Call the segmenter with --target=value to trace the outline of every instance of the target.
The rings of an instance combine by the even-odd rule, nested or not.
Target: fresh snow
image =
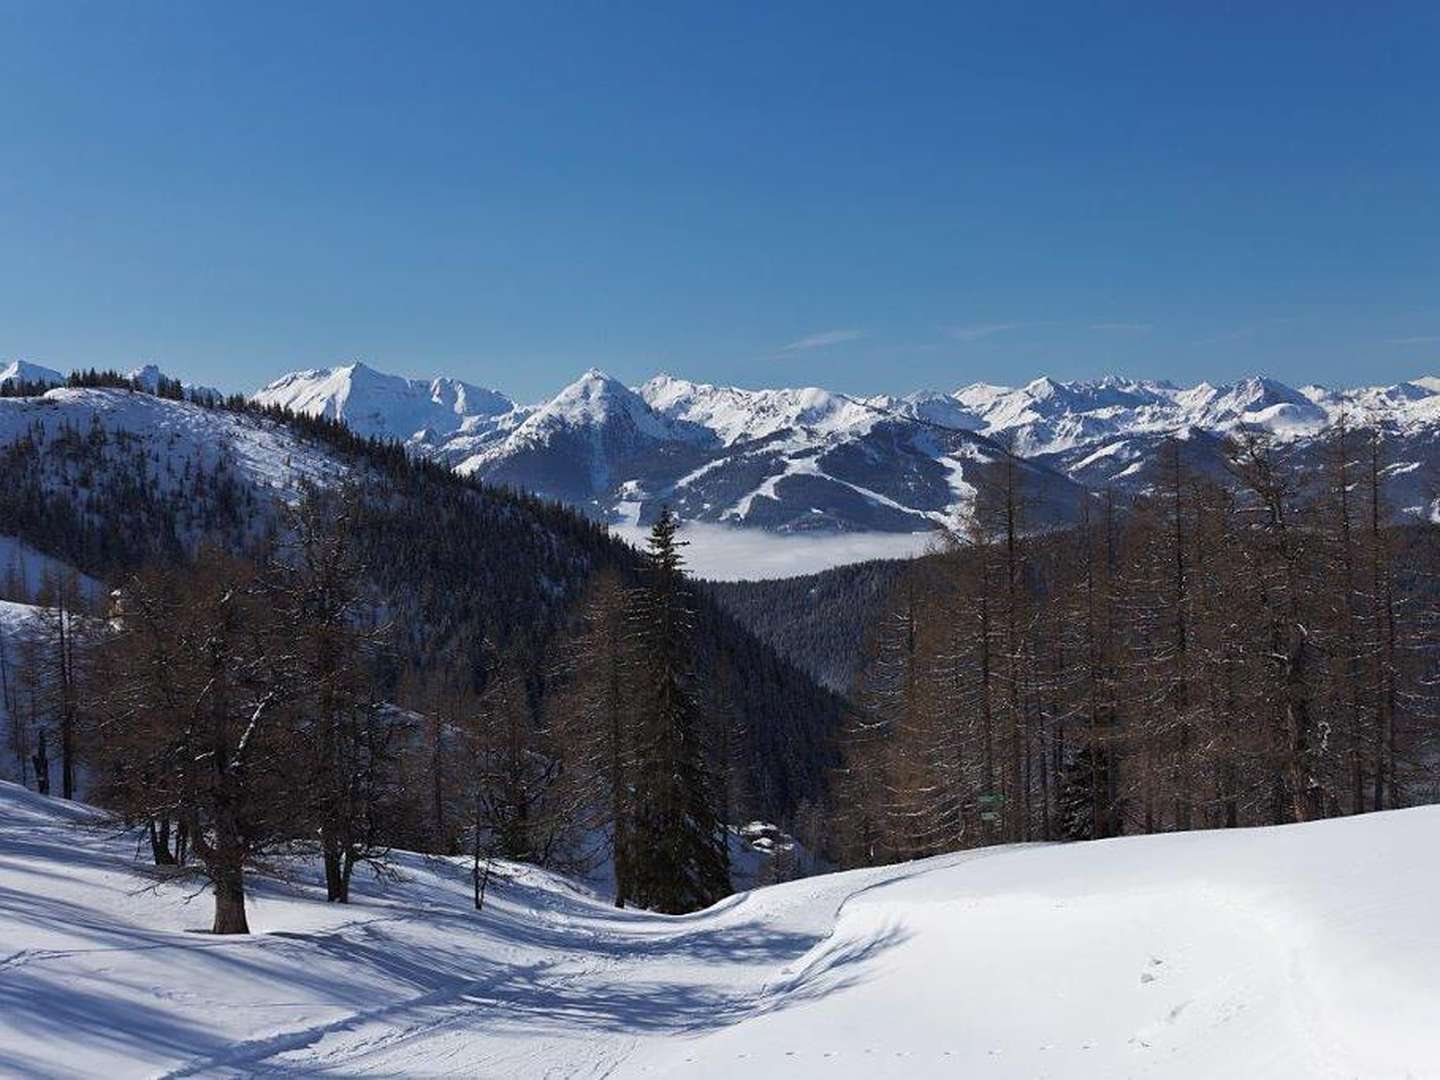
[[[65,375],[53,369],[24,360],[17,360],[4,364],[0,364],[0,386],[13,380],[34,383],[44,383],[54,385],[62,384],[67,380]]]
[[[671,436],[674,430],[648,407],[637,394],[599,369],[592,368],[537,410],[521,424],[511,438],[518,442],[535,441],[554,428],[580,428],[592,425],[600,426],[622,419],[629,422],[639,434],[658,440]]]
[[[342,419],[360,435],[423,441],[462,433],[472,437],[484,430],[492,430],[516,410],[515,403],[501,393],[442,376],[429,381],[387,375],[358,362],[343,366],[290,373],[264,387],[252,396],[260,404],[281,406],[299,414]]]
[[[161,379],[168,377],[156,364],[149,363],[128,372],[126,377],[139,387],[151,393],[157,393]],[[224,396],[219,390],[212,387],[201,386],[182,381],[181,385],[187,396],[193,399],[217,401],[223,400]]]
[[[628,453],[669,443],[692,444],[706,442],[713,436],[694,425],[670,420],[653,411],[640,395],[599,369],[591,368],[549,401],[531,410],[523,420],[497,438],[466,448],[464,454],[448,449],[445,455],[462,475],[480,473],[515,456],[565,443],[570,454],[565,465],[577,475],[583,474],[591,488],[598,493],[610,481],[611,454],[617,451]]]
[[[208,936],[209,898],[193,885],[154,883],[135,865],[136,843],[86,809],[0,783],[0,1073],[27,1077],[333,1075],[528,1077],[1120,1077],[1419,1077],[1440,1075],[1440,942],[1432,908],[1440,886],[1440,808],[1430,807],[1278,828],[1174,834],[1073,845],[997,848],[753,889],[685,918],[617,910],[582,884],[535,868],[499,864],[482,914],[473,911],[465,862],[398,854],[399,881],[357,879],[355,903],[329,906],[310,866],[290,885],[258,881],[250,905],[253,937]]]
[[[869,430],[883,414],[867,403],[816,387],[753,390],[696,383],[662,374],[642,385],[637,392],[652,409],[667,417],[686,421],[714,432],[724,446],[762,438],[801,427],[821,436],[838,433],[855,434]]]
[[[1061,382],[1044,377],[1016,389],[979,384],[956,391],[953,397],[979,417],[978,430],[993,437],[1003,436],[1023,455],[1054,453],[1129,434],[1162,433],[1196,428],[1222,434],[1244,425],[1266,428],[1282,438],[1317,433],[1328,420],[1332,412],[1300,392],[1266,377],[1254,377],[1220,387],[1204,383],[1182,389],[1165,382],[1130,380],[1112,376],[1096,381]],[[1333,402],[1337,410],[1342,402],[1336,397]]]
[[[1440,442],[1440,379],[1421,377],[1391,386],[1333,390],[1313,385],[1297,389],[1265,376],[1190,386],[1115,376],[1085,382],[1039,377],[1018,388],[978,383],[955,390],[857,397],[819,387],[753,388],[714,385],[660,373],[632,389],[594,367],[547,401],[493,415],[475,415],[468,397],[443,390],[453,379],[424,384],[352,366],[289,374],[257,393],[257,400],[344,418],[363,433],[394,436],[462,473],[568,502],[607,523],[623,525],[652,520],[667,505],[685,519],[779,532],[852,536],[874,530],[881,548],[928,523],[962,526],[973,511],[975,490],[985,483],[983,463],[1001,456],[1000,444],[1027,460],[1030,494],[1050,518],[1036,528],[1066,521],[1081,501],[1078,485],[1144,492],[1156,446],[1167,436],[1223,435],[1256,428],[1306,451],[1339,416],[1383,430],[1391,460],[1429,465]],[[1386,498],[1400,516],[1440,514],[1440,501],[1417,480],[1388,488]],[[499,395],[481,413],[510,404]]]
[[[303,440],[288,429],[271,421],[127,390],[58,388],[37,397],[0,399],[0,447],[21,438],[36,425],[52,438],[66,428],[86,433],[94,423],[111,432],[125,432],[143,441],[162,481],[178,487],[186,462],[211,468],[223,459],[245,480],[285,498],[297,496],[304,482],[323,483],[335,481],[344,470],[331,456]]]
[[[14,635],[28,632],[28,628],[38,623],[43,611],[40,607],[15,601],[0,599],[0,635]]]
[[[1061,381],[1042,376],[1019,388],[974,383],[947,394],[935,391],[860,399],[817,387],[750,389],[713,385],[660,374],[631,391],[593,367],[547,402],[531,407],[518,407],[502,394],[443,377],[428,382],[385,375],[359,364],[290,373],[261,389],[253,398],[306,413],[341,417],[362,433],[407,439],[420,432],[442,440],[492,430],[501,415],[514,447],[529,445],[548,427],[574,427],[606,421],[618,408],[642,433],[656,439],[675,437],[678,430],[664,421],[681,421],[680,437],[694,439],[699,428],[726,446],[802,429],[819,438],[861,435],[885,417],[909,418],[938,427],[1009,436],[1021,454],[1052,453],[1112,437],[1196,428],[1222,434],[1243,424],[1267,427],[1281,437],[1295,438],[1314,433],[1341,413],[1389,420],[1403,429],[1440,421],[1440,378],[1425,375],[1397,385],[1333,390],[1311,385],[1297,390],[1269,377],[1255,376],[1231,384],[1178,387],[1161,380],[1139,380],[1110,376],[1094,381]]]
[[[104,585],[93,577],[78,572],[67,563],[41,552],[13,536],[0,534],[0,600],[27,601],[35,598],[48,583],[73,581],[85,599],[92,603],[102,599],[106,592]]]
[[[443,378],[427,383],[396,378],[356,365],[289,374],[257,392],[256,400],[344,418],[360,432],[402,438],[466,472],[484,474],[561,439],[591,446],[584,465],[600,488],[609,482],[607,453],[632,453],[637,446],[712,446],[743,455],[752,444],[795,457],[815,457],[825,450],[864,439],[881,421],[908,421],[928,428],[972,432],[1000,440],[1024,457],[1083,451],[1075,459],[1122,439],[1197,430],[1223,435],[1244,427],[1263,428],[1284,441],[1310,439],[1343,414],[1357,421],[1379,421],[1403,436],[1440,430],[1440,379],[1428,376],[1391,386],[1333,390],[1311,385],[1297,390],[1269,377],[1253,376],[1230,384],[1178,387],[1164,381],[1108,377],[1091,381],[1061,381],[1042,376],[1018,388],[978,383],[947,393],[933,391],[859,398],[817,387],[751,389],[707,384],[660,373],[632,390],[594,368],[539,406],[517,407],[502,395]],[[711,469],[730,464],[721,455],[669,484],[678,493]],[[525,478],[524,467],[505,482]]]

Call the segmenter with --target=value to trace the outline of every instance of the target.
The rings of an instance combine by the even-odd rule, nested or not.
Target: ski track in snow
[[[472,910],[464,861],[398,855],[404,881],[357,880],[353,905],[327,905],[313,866],[288,885],[252,879],[251,936],[217,939],[194,931],[209,921],[209,897],[184,884],[156,885],[134,867],[135,843],[86,809],[0,785],[0,1074],[33,1077],[349,1076],[586,1077],[1116,1077],[1420,1077],[1440,1075],[1440,1037],[1433,1014],[1440,997],[1440,942],[1432,911],[1440,875],[1428,853],[1440,838],[1440,807],[1281,828],[1181,834],[1076,845],[997,848],[799,881],[736,895],[694,916],[670,917],[615,909],[584,885],[542,870],[500,863],[483,915]]]

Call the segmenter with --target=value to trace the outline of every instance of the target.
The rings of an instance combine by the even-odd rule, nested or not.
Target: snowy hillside
[[[85,438],[96,427],[140,445],[165,482],[177,489],[184,481],[186,470],[201,467],[211,469],[222,462],[257,487],[292,495],[303,480],[322,482],[339,474],[341,468],[327,455],[306,444],[284,427],[261,419],[126,390],[58,388],[32,398],[0,398],[0,448],[39,430],[52,440],[70,433]],[[125,455],[133,448],[116,445],[111,455]]]
[[[65,375],[50,368],[22,360],[16,360],[0,365],[0,386],[13,381],[18,382],[54,385],[63,384],[66,380]]]
[[[760,439],[796,428],[805,428],[820,434],[843,432],[860,434],[872,427],[884,414],[860,401],[819,388],[749,390],[700,384],[662,374],[646,382],[638,392],[652,408],[666,416],[685,420],[713,431],[722,443],[729,445],[745,440]]]
[[[461,434],[472,437],[500,426],[514,426],[516,404],[501,393],[442,376],[429,381],[387,375],[358,362],[345,366],[296,372],[281,377],[252,395],[258,403],[283,407],[299,414],[341,419],[360,434],[423,443]]]
[[[1432,911],[1440,874],[1429,855],[1440,841],[1440,808],[1425,808],[1279,828],[1170,835],[1055,847],[1004,848],[808,879],[738,895],[691,917],[618,911],[583,885],[533,868],[501,865],[478,915],[463,862],[399,855],[401,881],[358,880],[355,903],[328,906],[312,876],[258,886],[249,938],[216,939],[202,932],[210,906],[186,884],[152,886],[132,863],[136,844],[85,810],[0,783],[0,1073],[38,1077],[330,1074],[514,1077],[646,1076],[861,1077],[1423,1077],[1440,1075],[1440,947]]]
[[[1107,378],[1089,383],[1039,378],[1017,389],[976,383],[956,391],[858,398],[817,388],[747,390],[658,375],[635,390],[593,368],[540,406],[518,406],[502,394],[443,377],[427,381],[389,376],[360,364],[288,374],[255,394],[255,400],[307,414],[341,419],[361,434],[395,439],[468,475],[564,501],[616,526],[645,527],[666,504],[688,521],[796,536],[885,533],[906,549],[920,547],[936,525],[963,526],[972,518],[978,493],[996,490],[999,463],[1016,454],[1030,527],[1073,521],[1086,491],[1145,492],[1155,483],[1161,446],[1174,435],[1182,439],[1189,470],[1224,477],[1222,437],[1243,428],[1268,430],[1303,468],[1321,464],[1326,426],[1340,419],[1381,432],[1385,497],[1394,514],[1410,518],[1440,514],[1440,382],[1431,376],[1391,386],[1339,390],[1310,386],[1297,390],[1267,377],[1181,389],[1162,382]],[[88,422],[98,391],[56,391],[45,399],[74,425]],[[22,414],[7,408],[0,417],[0,444],[17,437]],[[101,410],[118,423],[140,427],[111,404]],[[153,366],[132,373],[144,384],[159,379]]]
[[[623,525],[648,525],[666,504],[691,522],[758,527],[785,534],[881,532],[905,536],[963,522],[972,509],[975,492],[1005,453],[996,444],[966,431],[917,422],[886,399],[860,400],[816,388],[754,391],[711,386],[659,375],[636,391],[593,369],[527,418],[513,433],[456,462],[460,471],[582,505],[604,519]],[[1021,466],[1044,507],[1039,519],[1068,515],[1079,502],[1079,490],[1049,468],[1026,462]]]
[[[160,392],[163,384],[170,376],[153,363],[148,363],[127,372],[127,378],[139,388],[153,394]],[[202,386],[180,381],[186,397],[193,400],[208,401],[220,401],[225,397],[220,391],[212,387]]]
[[[684,468],[697,460],[698,448],[714,440],[708,431],[683,421],[673,421],[654,412],[639,395],[598,369],[590,369],[548,402],[535,410],[510,432],[479,451],[452,458],[458,471],[497,483],[511,485],[583,505],[599,498],[618,498],[628,478],[652,469]]]
[[[73,582],[86,602],[95,602],[103,598],[105,589],[102,583],[87,575],[80,574],[72,567],[37,550],[15,537],[0,534],[0,600],[26,602],[36,597],[48,584]]]

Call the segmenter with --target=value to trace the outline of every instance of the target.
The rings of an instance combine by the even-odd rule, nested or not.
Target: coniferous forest
[[[36,549],[112,586],[110,597],[85,596],[73,577],[44,583],[42,625],[0,651],[10,748],[20,777],[70,798],[83,774],[92,796],[146,830],[156,866],[205,876],[216,888],[216,929],[244,930],[243,875],[298,843],[318,846],[332,901],[346,901],[356,866],[383,868],[391,847],[471,855],[478,906],[492,857],[567,868],[612,867],[616,902],[681,912],[728,892],[725,828],[756,818],[777,822],[833,866],[885,863],[987,844],[1291,822],[1429,802],[1437,798],[1440,529],[1393,523],[1381,494],[1385,445],[1372,431],[1335,429],[1320,469],[1300,470],[1259,434],[1230,440],[1223,474],[1191,469],[1178,439],[1162,448],[1155,487],[1145,496],[1085,495],[1075,527],[1047,528],[1019,467],[995,469],[964,529],[938,533],[935,553],[906,563],[866,563],[791,581],[694,585],[683,575],[683,538],[664,513],[643,553],[612,541],[603,528],[561,506],[478,484],[330,421],[206,397],[190,405],[291,431],[344,466],[288,503],[253,487],[227,462],[164,461],[132,433],[40,425],[5,449],[0,507],[11,530]],[[73,386],[144,393],[112,372],[72,376]]]
[[[12,566],[7,596],[46,605],[43,625],[0,645],[15,774],[35,786],[71,797],[82,774],[88,795],[147,829],[157,866],[206,876],[216,887],[216,929],[244,930],[243,873],[298,843],[319,843],[332,899],[344,902],[357,864],[383,869],[388,848],[473,854],[477,875],[492,856],[578,869],[613,862],[620,901],[679,911],[703,905],[728,892],[723,823],[759,818],[781,821],[822,802],[842,705],[687,582],[672,519],[655,552],[635,552],[577,513],[524,495],[475,484],[333,422],[261,409],[241,400],[192,402],[244,424],[285,428],[340,465],[334,485],[309,484],[289,504],[246,482],[230,462],[169,461],[135,435],[101,426],[36,428],[3,450],[9,483],[0,494],[0,515],[19,540],[114,589],[109,597],[84,595],[76,573],[48,579],[28,595]],[[586,726],[602,656],[616,688],[604,731]],[[112,373],[84,373],[72,386],[144,393]],[[598,617],[617,620],[603,639],[591,636]],[[657,778],[681,776],[667,791]]]

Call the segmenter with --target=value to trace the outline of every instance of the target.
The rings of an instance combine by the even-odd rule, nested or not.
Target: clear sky
[[[0,356],[65,366],[157,363],[202,383],[246,390],[287,370],[356,358],[402,374],[454,374],[531,399],[595,364],[632,381],[658,371],[749,385],[816,383],[854,392],[1120,373],[1212,382],[1259,370],[1293,382],[1384,382],[1440,370],[1440,7],[1364,3],[905,4],[781,3],[148,3],[0,0]]]

